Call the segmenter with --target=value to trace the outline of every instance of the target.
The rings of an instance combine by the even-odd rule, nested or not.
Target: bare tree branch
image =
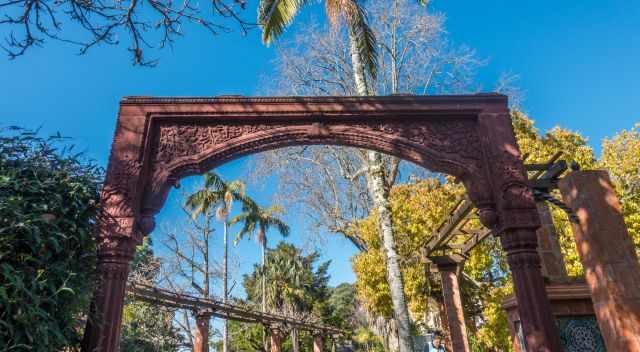
[[[238,15],[245,7],[245,0],[213,0],[202,4],[193,0],[9,0],[0,3],[0,27],[5,30],[5,43],[0,45],[11,60],[25,54],[31,47],[44,45],[46,40],[60,41],[78,46],[80,54],[84,54],[93,47],[101,44],[118,45],[125,41],[132,56],[134,65],[151,66],[157,65],[157,60],[147,58],[144,54],[146,49],[152,48],[161,49],[172,43],[184,34],[183,29],[188,23],[202,28],[212,35],[231,32],[236,26],[243,35],[256,25],[243,19]],[[232,27],[228,22],[236,23]]]

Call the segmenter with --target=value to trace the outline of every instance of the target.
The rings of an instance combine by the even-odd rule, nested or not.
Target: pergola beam
[[[448,242],[453,236],[453,232],[466,218],[470,214],[474,207],[472,203],[465,197],[458,200],[447,220],[441,224],[437,231],[433,234],[431,238],[424,247],[427,256],[444,243]]]
[[[473,213],[474,206],[466,197],[462,197],[457,200],[448,217],[438,228],[422,248],[423,256],[428,257],[436,250],[441,249],[459,249],[464,257],[474,248],[485,239],[494,234],[491,230],[485,228],[478,230],[474,230],[468,231],[463,228],[469,220],[469,216]],[[558,152],[551,157],[547,163],[533,163],[525,164],[525,170],[529,172],[538,171],[529,178],[529,186],[534,189],[543,190],[547,190],[557,188],[559,178],[568,168],[566,161],[558,159],[562,156],[563,152]],[[461,244],[448,244],[455,236],[470,236]]]
[[[191,310],[195,311],[200,310],[207,310],[214,316],[221,318],[251,323],[259,323],[268,325],[279,324],[283,324],[295,327],[302,330],[313,331],[321,331],[328,333],[342,335],[346,334],[343,330],[333,327],[317,323],[272,313],[255,311],[235,304],[225,303],[221,301],[210,298],[206,299],[178,293],[148,285],[137,283],[132,283],[127,288],[127,292],[136,299],[150,303],[174,308]]]

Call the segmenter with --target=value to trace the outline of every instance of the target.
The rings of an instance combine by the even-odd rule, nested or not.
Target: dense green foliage
[[[259,303],[262,297],[261,284],[263,274],[266,278],[266,299],[268,311],[292,314],[306,314],[317,313],[320,317],[325,309],[323,305],[329,297],[328,282],[329,278],[328,271],[329,262],[318,264],[319,253],[315,252],[305,255],[297,248],[290,244],[280,242],[276,248],[267,250],[264,269],[256,264],[252,273],[245,275],[243,284],[247,293],[248,300],[253,303]]]
[[[319,255],[316,251],[305,255],[299,248],[281,241],[276,248],[267,250],[264,270],[261,265],[255,265],[253,271],[244,277],[243,285],[248,297],[248,303],[256,307],[261,304],[262,294],[261,286],[263,274],[266,278],[266,299],[268,311],[304,319],[310,319],[348,330],[352,329],[356,324],[355,288],[350,284],[342,284],[334,288],[328,286],[329,279],[328,270],[330,262],[319,262]],[[263,350],[262,339],[263,330],[261,326],[230,321],[230,342],[231,350]],[[308,332],[299,331],[300,351],[311,351],[312,337]],[[293,348],[290,335],[283,344],[283,351],[289,351]]]
[[[97,209],[99,183],[102,179],[102,171],[91,163],[83,161],[80,155],[71,153],[71,148],[66,149],[60,136],[44,139],[38,137],[36,133],[13,128],[1,131],[0,146],[0,350],[23,351],[52,351],[79,345],[82,313],[89,303],[93,286],[92,276],[95,268],[95,246],[92,230]]]

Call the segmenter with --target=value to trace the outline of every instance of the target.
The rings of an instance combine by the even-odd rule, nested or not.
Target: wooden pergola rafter
[[[494,231],[483,226],[467,227],[472,220],[478,218],[478,211],[466,195],[457,199],[446,218],[432,235],[422,248],[422,257],[428,261],[435,252],[445,252],[449,251],[458,256],[466,257],[473,249],[488,237],[495,235]],[[529,186],[533,189],[537,199],[549,201],[562,208],[562,204],[557,201],[553,201],[549,192],[557,187],[559,179],[569,168],[566,161],[560,159],[562,152],[558,152],[545,163],[530,163],[524,165],[528,175]],[[465,238],[462,242],[453,243],[455,239],[459,239],[461,237]],[[578,164],[572,163],[571,168],[576,169]]]

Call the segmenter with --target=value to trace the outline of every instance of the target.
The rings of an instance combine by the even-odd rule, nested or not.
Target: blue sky
[[[601,140],[640,121],[640,114],[636,111],[640,95],[640,7],[636,1],[476,1],[434,0],[431,10],[446,13],[448,31],[452,41],[476,49],[479,57],[488,59],[488,64],[479,71],[478,82],[485,91],[490,91],[501,72],[509,72],[520,75],[519,85],[525,92],[524,108],[543,130],[558,125],[579,131],[590,139],[597,151]],[[132,67],[125,47],[97,47],[84,56],[77,56],[73,47],[58,43],[48,43],[13,61],[0,56],[0,123],[42,128],[43,133],[58,131],[75,139],[75,143],[101,164],[105,165],[112,138],[119,98],[129,95],[186,95],[207,96],[225,94],[257,95],[261,92],[260,81],[271,74],[276,51],[261,45],[257,30],[245,37],[232,33],[213,38],[197,29],[188,26],[186,36],[177,41],[172,50],[149,53],[160,58],[159,66],[154,68]],[[332,239],[312,243],[332,262],[332,284],[353,280],[349,260],[354,251],[346,241]],[[260,257],[255,243],[247,241],[232,251],[242,258],[244,272]],[[222,166],[218,171],[227,179],[241,177],[246,171],[246,158]],[[270,201],[273,184],[250,185],[249,191],[265,205]],[[292,241],[301,244],[307,236],[302,236],[304,220],[290,213],[287,218],[293,228]],[[176,199],[172,196],[158,218],[160,224],[171,221],[176,217]],[[254,15],[255,2],[250,4],[247,16]],[[307,15],[297,25],[304,25]],[[7,34],[0,26],[0,36]]]

